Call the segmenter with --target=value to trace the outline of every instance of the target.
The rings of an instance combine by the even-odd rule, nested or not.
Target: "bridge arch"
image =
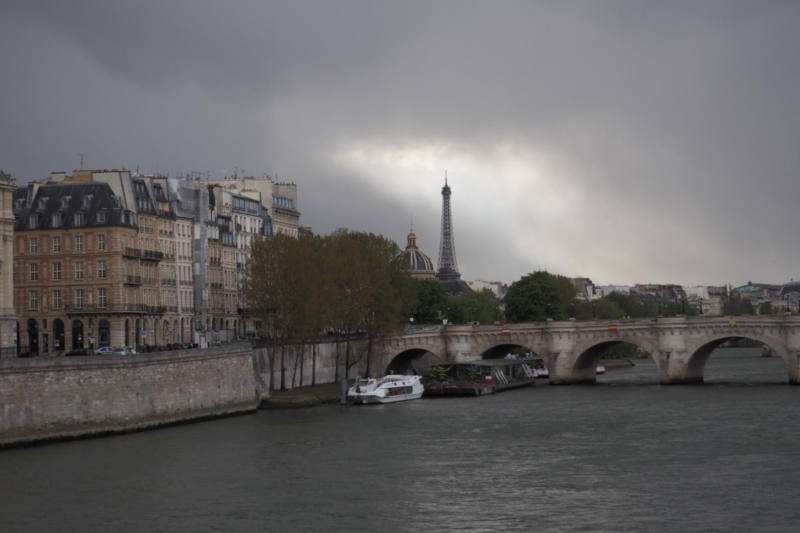
[[[408,348],[394,355],[388,359],[388,362],[384,369],[386,374],[405,374],[410,372],[412,367],[412,361],[418,362],[426,366],[433,366],[441,364],[446,361],[427,348],[423,347],[414,347]]]
[[[733,334],[729,333],[722,333],[687,339],[686,345],[685,382],[700,382],[704,381],[705,366],[715,349],[730,340],[745,338],[760,342],[769,347],[783,360],[789,377],[791,380],[789,354],[785,347],[785,343],[778,337],[768,333],[758,332],[749,332],[745,335],[740,333]]]
[[[648,353],[658,367],[658,344],[656,339],[641,336],[629,335],[616,335],[612,337],[606,336],[584,340],[576,343],[573,350],[574,359],[569,370],[570,375],[577,377],[577,382],[595,382],[597,368],[602,355],[615,346],[625,343],[631,344]]]
[[[534,356],[541,356],[540,350],[522,344],[511,342],[500,344],[482,348],[483,352],[475,352],[480,355],[481,359],[500,359],[504,358],[513,350],[517,348],[522,348],[528,352],[532,352]]]

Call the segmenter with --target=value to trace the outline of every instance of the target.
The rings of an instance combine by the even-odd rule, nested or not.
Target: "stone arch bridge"
[[[739,338],[747,338],[766,344],[785,361],[790,384],[800,383],[800,316],[781,316],[715,317],[703,316],[624,320],[560,321],[505,325],[459,325],[407,327],[403,334],[388,339],[384,344],[382,369],[398,372],[406,371],[412,360],[426,359],[430,363],[468,362],[486,358],[503,357],[514,347],[523,347],[542,357],[549,369],[551,384],[575,384],[596,381],[596,368],[601,355],[611,347],[622,342],[633,344],[650,354],[657,364],[661,384],[673,384],[702,382],[706,363],[713,350],[728,340]]]

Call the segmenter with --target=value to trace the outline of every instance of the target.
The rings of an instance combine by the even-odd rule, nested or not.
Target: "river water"
[[[423,400],[384,406],[338,407],[275,411],[148,432],[0,452],[0,532],[55,532],[340,531],[355,532],[475,531],[797,531],[800,527],[800,421],[797,416],[800,388],[786,385],[786,370],[780,357],[760,358],[760,349],[721,349],[708,360],[705,385],[661,386],[652,360],[635,360],[636,367],[608,371],[596,385],[565,387],[537,386],[487,397]]]

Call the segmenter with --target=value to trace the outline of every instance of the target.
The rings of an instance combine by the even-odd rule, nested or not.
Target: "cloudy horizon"
[[[302,223],[323,234],[342,227],[385,234],[403,247],[412,219],[421,249],[437,262],[442,188],[446,171],[450,185],[458,262],[463,279],[513,281],[534,270],[590,277],[598,284],[669,283],[693,285],[800,280],[800,251],[790,245],[798,221],[800,123],[796,119],[800,88],[799,41],[800,4],[788,2],[414,2],[142,2],[114,5],[101,2],[11,1],[0,6],[3,86],[0,167],[22,183],[78,168],[81,154],[85,154],[84,168],[137,168],[144,173],[206,172],[217,178],[243,172],[297,183]]]

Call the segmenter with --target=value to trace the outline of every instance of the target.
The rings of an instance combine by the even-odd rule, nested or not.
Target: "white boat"
[[[542,379],[549,378],[549,371],[547,367],[548,366],[542,366],[541,368],[537,369],[535,369],[537,373],[538,378]]]
[[[354,403],[390,403],[421,398],[424,391],[420,376],[388,375],[382,378],[371,378],[357,379],[356,384],[348,390],[347,398]]]
[[[596,374],[599,375],[604,374],[606,370],[604,366],[598,366],[596,370]]]

